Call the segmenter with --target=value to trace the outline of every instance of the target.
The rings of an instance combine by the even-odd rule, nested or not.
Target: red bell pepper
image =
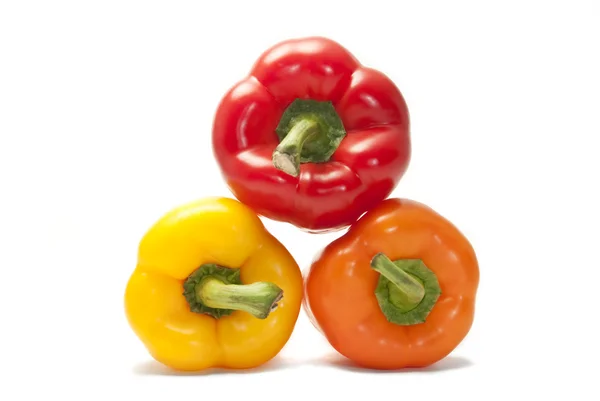
[[[393,82],[381,72],[361,65],[356,58],[338,43],[322,37],[311,37],[284,41],[265,51],[254,64],[248,76],[230,89],[221,101],[215,115],[213,129],[213,150],[223,176],[234,195],[258,213],[273,220],[284,221],[311,232],[330,231],[343,228],[353,223],[365,212],[389,196],[407,169],[410,158],[409,114],[402,94]]]

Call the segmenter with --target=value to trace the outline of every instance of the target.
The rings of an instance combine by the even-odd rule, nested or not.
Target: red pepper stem
[[[293,125],[289,132],[276,148],[273,154],[272,160],[275,167],[287,174],[297,177],[300,171],[300,157],[304,143],[319,132],[319,125],[317,121],[309,118],[301,118]]]

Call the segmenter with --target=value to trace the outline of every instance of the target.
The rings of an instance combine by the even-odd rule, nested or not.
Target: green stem
[[[378,283],[375,292],[381,311],[389,322],[399,325],[406,326],[423,323],[437,302],[441,294],[441,287],[436,275],[419,259],[400,259],[392,261],[386,255],[379,253],[372,258],[371,267],[380,274]]]
[[[372,260],[371,265],[373,269],[381,274],[393,284],[398,289],[392,293],[391,302],[400,309],[407,311],[414,309],[423,299],[425,295],[425,290],[422,283],[414,277],[406,272],[395,264],[385,255],[381,253],[375,256]]]
[[[240,268],[230,268],[210,263],[201,266],[189,275],[183,283],[183,294],[192,312],[209,315],[217,319],[231,314],[237,310],[247,312],[260,319],[265,319],[276,308],[277,304],[283,297],[283,290],[272,282],[257,282],[245,285],[241,281]]]
[[[297,98],[285,109],[275,130],[280,142],[272,156],[272,162],[275,168],[280,170],[289,175],[296,177],[300,174],[300,163],[321,163],[328,162],[347,134],[342,121],[331,101],[318,101],[310,99],[303,99]]]
[[[299,176],[300,158],[304,143],[310,138],[319,132],[319,123],[311,119],[303,118],[295,122],[289,132],[276,148],[273,154],[272,160],[275,167],[284,172],[295,177]]]
[[[260,319],[266,318],[272,310],[276,308],[277,304],[282,298],[283,292],[279,287],[272,283],[268,282],[258,282],[246,285],[230,284],[226,284],[217,278],[207,277],[198,284],[195,289],[196,299],[207,307],[217,309],[224,309],[245,311]]]

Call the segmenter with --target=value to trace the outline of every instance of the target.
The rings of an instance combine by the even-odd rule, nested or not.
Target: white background
[[[177,399],[294,399],[341,396],[437,399],[487,399],[491,396],[540,397],[548,394],[598,400],[598,315],[600,198],[598,194],[600,114],[600,3],[592,1],[534,2],[439,2],[327,1],[255,2],[148,1],[56,2],[3,1],[0,6],[0,312],[0,400],[79,396],[88,399],[115,397],[152,400]],[[151,223],[170,208],[201,196],[230,195],[219,175],[211,152],[210,133],[214,110],[225,91],[247,73],[258,54],[281,39],[320,34],[341,42],[365,64],[383,71],[395,81],[407,99],[412,119],[413,156],[409,171],[393,195],[423,201],[454,222],[472,241],[480,260],[481,276],[475,323],[469,335],[450,357],[425,371],[382,373],[358,371],[344,364],[302,314],[292,337],[275,362],[245,374],[223,373],[177,376],[153,362],[126,323],[123,307],[124,286],[135,265],[137,243]],[[316,252],[340,234],[309,235],[284,224],[265,220],[266,226],[287,246],[304,270]]]

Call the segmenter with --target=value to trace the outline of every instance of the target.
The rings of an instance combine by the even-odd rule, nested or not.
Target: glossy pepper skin
[[[330,244],[315,259],[305,281],[305,306],[312,321],[336,350],[359,366],[375,369],[393,369],[426,367],[444,358],[465,338],[473,323],[475,302],[479,279],[479,268],[475,253],[470,243],[453,224],[427,206],[411,200],[401,199],[388,199],[364,215],[346,234]],[[409,322],[399,324],[389,321],[375,295],[381,275],[372,268],[376,255],[383,254],[396,261],[421,261],[432,272],[441,291],[431,295],[432,307],[421,323]],[[403,318],[402,314],[395,317]]]
[[[284,246],[267,231],[260,220],[251,209],[233,199],[221,198],[205,198],[175,208],[160,218],[143,237],[139,246],[138,263],[127,284],[125,296],[125,310],[130,326],[156,360],[176,370],[193,371],[214,367],[229,368],[251,368],[265,363],[277,354],[290,337],[300,310],[302,295],[302,278],[298,265]],[[261,282],[273,283],[283,291],[283,297],[265,319],[239,310],[217,318],[207,314],[192,312],[189,304],[183,294],[185,282],[200,265],[213,264],[238,270],[242,284]]]
[[[221,100],[215,115],[213,129],[213,147],[216,160],[229,187],[236,197],[262,215],[275,220],[288,222],[308,232],[322,232],[338,230],[355,222],[358,217],[388,196],[396,186],[408,167],[411,153],[408,109],[402,94],[393,82],[383,73],[360,64],[356,58],[338,43],[321,36],[287,40],[275,45],[264,52],[253,65],[248,76],[231,88]],[[274,167],[273,154],[280,141],[276,130],[284,112],[297,99],[310,99],[331,104],[343,124],[346,134],[339,144],[333,144],[334,152],[326,161],[301,163],[298,177]]]

